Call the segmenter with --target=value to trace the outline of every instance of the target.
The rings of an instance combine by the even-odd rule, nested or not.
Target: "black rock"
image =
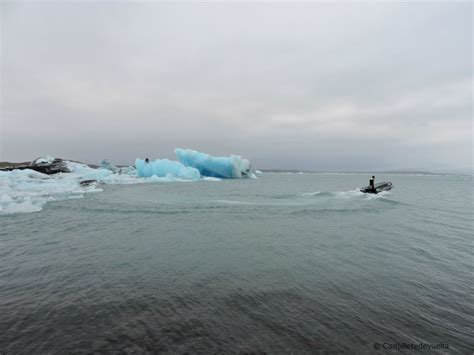
[[[31,169],[48,175],[60,173],[70,173],[70,171],[68,167],[67,166],[66,162],[59,158],[55,158],[52,162],[44,163],[38,163],[36,159],[32,164]]]
[[[85,180],[80,182],[80,185],[83,186],[89,186],[97,182],[97,180],[92,179],[90,180]]]

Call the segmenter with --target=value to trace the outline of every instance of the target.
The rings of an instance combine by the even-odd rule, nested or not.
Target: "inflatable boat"
[[[375,194],[379,193],[383,191],[388,191],[392,189],[394,187],[393,186],[392,182],[388,181],[383,181],[385,182],[381,182],[374,185],[374,190],[371,186],[367,186],[360,189],[361,192],[366,193],[371,193]]]

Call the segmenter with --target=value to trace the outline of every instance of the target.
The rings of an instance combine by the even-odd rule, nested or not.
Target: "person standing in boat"
[[[374,177],[373,175],[369,181],[369,185],[373,192],[375,192],[376,191],[375,186],[375,176]]]

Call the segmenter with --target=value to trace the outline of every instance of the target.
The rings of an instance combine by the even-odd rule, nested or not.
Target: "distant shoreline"
[[[460,173],[450,172],[440,173],[425,171],[396,170],[384,171],[322,171],[306,170],[284,169],[257,169],[263,173],[292,173],[297,174],[301,173],[326,174],[346,174],[369,175],[375,174],[388,175],[421,175],[444,176],[473,176],[465,173]]]

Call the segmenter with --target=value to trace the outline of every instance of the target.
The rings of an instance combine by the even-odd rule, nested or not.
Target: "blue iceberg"
[[[154,161],[147,162],[141,159],[136,159],[135,164],[136,169],[138,177],[150,177],[155,176],[159,177],[176,178],[184,179],[189,180],[199,180],[201,177],[200,171],[192,167],[188,167],[177,161],[173,161],[166,159],[158,159]]]
[[[154,176],[158,177],[175,178],[190,180],[198,180],[202,177],[206,177],[230,179],[255,178],[254,170],[248,160],[236,155],[232,155],[229,157],[214,157],[208,154],[202,153],[194,150],[177,148],[175,151],[179,161],[174,161],[166,159],[159,159],[148,162],[142,159],[136,159],[135,165],[138,177],[150,177]]]
[[[248,178],[253,178],[255,177],[252,166],[248,160],[236,155],[232,155],[229,157],[214,157],[210,155],[193,150],[177,148],[175,151],[179,161],[185,166],[190,168],[194,168],[198,170],[202,176],[221,178],[229,178],[233,179]]]

